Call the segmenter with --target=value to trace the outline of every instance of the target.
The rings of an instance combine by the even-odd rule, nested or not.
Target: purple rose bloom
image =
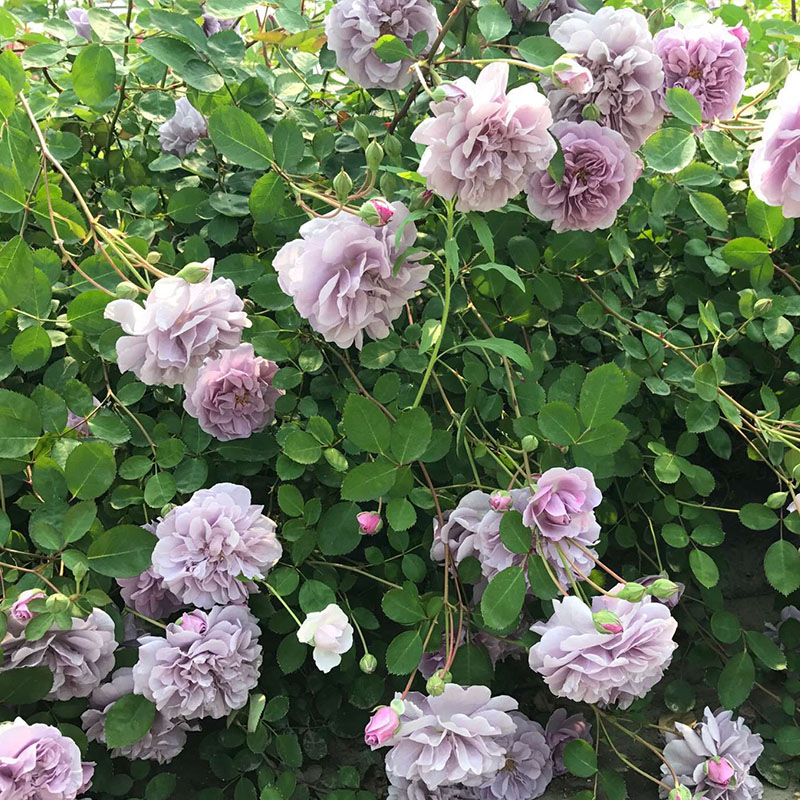
[[[246,487],[228,483],[220,483],[210,488],[195,492],[187,503],[172,509],[157,526],[156,535],[159,539],[152,553],[153,571],[163,579],[164,586],[184,603],[206,608],[228,603],[244,603],[250,593],[256,591],[252,580],[265,577],[282,555],[282,548],[276,537],[276,524],[262,513],[264,506],[251,504],[251,493]]]
[[[362,348],[365,332],[371,339],[382,339],[390,333],[392,323],[400,314],[404,306],[424,284],[433,266],[417,263],[423,256],[419,253],[411,255],[396,269],[394,263],[398,256],[415,243],[417,232],[414,223],[406,224],[398,240],[397,231],[410,212],[402,203],[392,203],[395,214],[386,226],[372,227],[357,217],[346,213],[327,218],[314,218],[300,227],[300,238],[283,245],[273,262],[281,289],[293,298],[296,309],[324,339],[344,349],[355,343],[358,348]]]
[[[582,739],[592,744],[591,726],[585,719],[581,713],[568,717],[566,709],[560,708],[555,710],[549,719],[545,727],[545,735],[548,745],[551,749],[551,754],[554,778],[568,773],[563,761],[563,754],[565,746],[571,741],[578,739]]]
[[[538,480],[536,490],[524,510],[523,521],[527,526],[538,529],[544,537],[554,541],[588,536],[596,540],[600,532],[600,526],[596,521],[594,510],[602,501],[602,494],[596,487],[593,474],[588,470],[580,467],[568,469],[557,467],[545,471]]]
[[[84,8],[72,8],[67,11],[67,17],[74,27],[76,35],[82,37],[91,43],[92,35],[88,14],[88,10]]]
[[[461,211],[490,211],[500,208],[521,191],[532,169],[546,169],[557,148],[548,130],[553,120],[547,100],[532,81],[506,92],[509,69],[507,63],[493,63],[483,69],[475,83],[465,76],[446,86],[447,98],[430,106],[434,116],[423,121],[412,134],[412,141],[427,146],[417,171],[427,178],[427,187],[444,198],[458,197],[456,208]]]
[[[479,800],[480,790],[474,787],[443,785],[435,789],[430,789],[425,783],[420,780],[409,781],[396,775],[388,774],[389,782],[387,800]]]
[[[749,172],[751,189],[759,199],[771,206],[781,206],[785,217],[800,217],[800,105],[796,102],[800,92],[800,71],[793,71],[788,76],[765,122],[761,140],[752,153],[749,164]]]
[[[185,411],[198,420],[200,428],[220,441],[227,441],[244,438],[263,429],[274,420],[274,408],[276,400],[286,392],[271,385],[278,367],[274,362],[255,356],[253,346],[242,343],[235,349],[225,351],[215,358],[207,361],[195,376],[190,377],[185,384],[186,396],[184,402]]]
[[[148,296],[143,307],[131,300],[121,299],[110,302],[104,312],[106,318],[119,322],[127,335],[117,340],[116,347],[120,372],[133,371],[138,379],[148,385],[162,384],[172,386],[184,382],[190,370],[198,369],[206,357],[213,357],[223,350],[234,348],[240,343],[242,330],[251,325],[232,281],[226,278],[212,280],[213,258],[203,264],[210,271],[201,283],[189,283],[179,276],[159,279]]]
[[[504,766],[493,776],[482,784],[480,796],[482,800],[531,800],[542,796],[553,777],[550,748],[547,742],[541,725],[518,712],[512,712],[510,715],[516,725],[516,730],[505,738],[504,743],[506,750]]]
[[[47,597],[45,593],[37,589],[31,589],[21,592],[17,599],[9,609],[8,624],[14,634],[21,633],[25,626],[36,614],[28,608],[28,604],[33,600]]]
[[[583,106],[594,103],[600,111],[599,123],[621,134],[632,150],[636,150],[646,138],[660,127],[663,117],[660,95],[664,77],[661,60],[655,52],[645,17],[629,8],[617,9],[605,5],[594,15],[579,10],[563,16],[550,25],[550,36],[592,73],[593,85],[589,92],[577,95],[554,87],[551,82],[545,81],[554,119],[581,122]]]
[[[660,680],[671,661],[673,652],[677,645],[673,640],[677,625],[666,606],[654,602],[646,595],[639,604],[604,595],[593,598],[591,608],[575,596],[553,601],[554,613],[548,621],[534,624],[531,629],[543,638],[530,649],[529,666],[542,676],[553,694],[579,702],[614,704],[625,710],[637,698],[644,697]],[[623,628],[619,633],[601,633],[596,630],[592,614],[604,611],[616,614]]]
[[[760,735],[753,734],[741,716],[734,721],[731,711],[719,710],[713,713],[706,707],[702,720],[693,727],[675,722],[676,734],[666,734],[667,743],[663,751],[664,757],[676,773],[681,784],[691,788],[695,794],[703,796],[707,800],[759,800],[763,793],[763,784],[748,772],[764,750]],[[662,781],[670,787],[674,786],[673,778],[666,765],[662,765]],[[662,797],[667,794],[662,789]]]
[[[20,667],[47,666],[53,674],[53,685],[45,700],[66,700],[78,697],[87,697],[114,667],[114,652],[118,646],[114,636],[115,627],[112,618],[103,610],[96,608],[85,619],[73,618],[71,630],[62,630],[54,626],[42,637],[33,642],[25,639],[23,630],[16,633],[10,628],[2,643],[5,658],[0,665],[0,671]]]
[[[414,59],[405,59],[389,63],[382,61],[375,53],[375,44],[383,35],[393,35],[410,47],[415,34],[424,31],[428,34],[427,45],[422,52],[426,53],[437,37],[440,27],[435,10],[428,0],[338,0],[324,21],[329,48],[335,53],[338,67],[355,83],[365,88],[402,89],[412,80],[408,69],[414,64]]]
[[[202,28],[206,36],[210,37],[222,31],[230,30],[234,29],[237,23],[237,19],[220,19],[208,13],[204,13]]]
[[[692,93],[701,105],[703,120],[726,119],[730,118],[743,93],[745,81],[746,58],[741,40],[720,23],[703,23],[683,27],[675,26],[659,31],[654,40],[655,50],[662,60],[665,77],[664,90],[673,87],[680,87]]]
[[[429,679],[436,671],[442,669],[446,663],[447,649],[447,641],[446,634],[442,632],[441,642],[441,646],[438,651],[430,652],[424,652],[420,660],[418,667],[419,672],[425,679]],[[466,629],[462,627],[461,634],[458,639],[457,646],[460,647],[466,640]]]
[[[121,589],[121,595],[126,605],[141,614],[151,619],[160,620],[165,619],[181,608],[182,603],[165,585],[162,577],[155,572],[151,566],[138,576],[131,578],[120,578],[116,579]]]
[[[260,632],[256,619],[245,606],[231,605],[212,609],[208,614],[198,611],[193,613],[207,623],[203,632],[185,628],[176,623],[168,625],[165,637],[142,636],[138,662],[133,668],[134,692],[145,696],[156,704],[156,709],[169,718],[180,717],[187,719],[210,717],[217,719],[245,705],[250,691],[257,685],[262,659],[262,650],[258,640]]]
[[[487,687],[478,685],[465,687],[448,682],[441,695],[427,697],[412,691],[406,698],[400,728],[388,742],[392,747],[386,757],[386,770],[391,777],[423,782],[430,790],[450,784],[479,786],[505,765],[506,737],[515,732],[516,726],[509,712],[517,709],[517,701],[506,695],[493,696]]]
[[[541,0],[534,8],[530,8],[517,0],[504,0],[504,7],[511,17],[515,24],[520,25],[528,21],[534,21],[544,23],[550,23],[564,15],[576,10],[585,10],[585,6],[578,0]]]
[[[174,115],[159,126],[159,141],[163,152],[183,158],[188,154],[194,152],[200,139],[208,136],[207,119],[183,96],[176,102]]]
[[[491,497],[484,492],[477,490],[469,493],[462,498],[455,509],[443,512],[444,525],[439,524],[438,518],[434,518],[433,527],[433,542],[430,555],[434,561],[444,562],[445,546],[449,547],[456,565],[467,556],[476,556],[475,540],[479,525],[485,514],[492,510]]]
[[[169,719],[157,710],[149,731],[133,744],[111,750],[112,758],[124,757],[130,760],[154,760],[160,764],[168,763],[183,750],[187,739],[187,731],[199,730],[199,724],[192,724],[180,719]],[[134,681],[131,667],[116,669],[110,681],[96,688],[90,696],[88,709],[81,716],[82,726],[89,740],[105,744],[105,726],[106,716],[111,706],[122,697],[134,693]]]
[[[39,723],[30,725],[19,717],[13,721],[0,724],[0,797],[4,800],[73,800],[89,788],[95,764],[82,761],[79,747],[72,739],[65,736],[55,727]]]
[[[565,162],[563,178],[557,183],[546,169],[532,172],[526,187],[528,206],[533,216],[544,221],[552,221],[553,231],[582,230],[591,231],[608,228],[614,223],[618,211],[631,195],[634,183],[641,171],[641,164],[620,134],[593,121],[571,122],[557,122],[551,130],[561,144]]]

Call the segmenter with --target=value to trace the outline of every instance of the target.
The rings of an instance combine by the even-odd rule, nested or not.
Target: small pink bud
[[[489,501],[491,508],[495,511],[504,511],[509,509],[512,504],[512,497],[508,491],[498,490],[491,494]]]
[[[382,746],[387,740],[391,738],[398,729],[400,725],[400,719],[397,713],[390,706],[384,706],[377,709],[369,721],[365,729],[364,735],[365,743],[372,749]]]
[[[184,630],[191,631],[201,634],[205,633],[207,626],[205,616],[202,612],[197,611],[183,615],[177,624]]]
[[[378,213],[380,221],[379,225],[385,225],[391,220],[394,214],[394,209],[385,199],[379,198],[371,201],[373,205]]]
[[[593,77],[590,71],[573,58],[565,56],[557,60],[553,67],[552,74],[553,81],[557,87],[566,91],[571,94],[583,94],[589,92],[593,87]]]
[[[34,614],[28,607],[28,603],[37,598],[44,598],[45,594],[38,590],[28,590],[21,593],[19,597],[13,604],[10,609],[10,614],[17,622],[25,624],[33,618]]]
[[[612,612],[608,611],[600,611],[592,615],[596,630],[601,633],[606,634],[617,634],[623,632],[623,626],[618,616]]]
[[[739,40],[743,48],[747,47],[750,37],[750,33],[747,27],[746,27],[740,22],[734,27],[728,29],[731,34]]]
[[[427,206],[432,199],[434,195],[432,191],[428,189],[422,191],[420,196],[423,206]]]
[[[722,787],[727,787],[734,775],[734,769],[725,758],[719,757],[710,759],[705,763],[705,768],[710,782]]]
[[[382,528],[382,521],[380,515],[376,512],[360,512],[356,517],[362,534],[369,535],[377,533]]]

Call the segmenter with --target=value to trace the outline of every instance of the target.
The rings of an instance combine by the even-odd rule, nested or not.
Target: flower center
[[[688,76],[696,80],[700,80],[702,78],[703,74],[702,70],[699,66],[695,65],[688,71]]]
[[[393,35],[394,33],[392,26],[389,22],[384,22],[380,25],[380,29],[379,29],[381,36],[388,35]]]
[[[579,180],[581,183],[586,184],[588,176],[588,171],[584,168],[579,168],[574,175],[575,179]],[[568,520],[568,516],[566,519]]]
[[[249,405],[249,393],[246,389],[243,394],[239,394],[235,395],[235,407],[237,408],[241,406]]]
[[[516,765],[514,760],[510,758],[507,758],[503,767],[502,771],[513,771]]]

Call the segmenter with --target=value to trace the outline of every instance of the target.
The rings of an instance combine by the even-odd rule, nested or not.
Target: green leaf
[[[35,703],[44,698],[51,690],[53,683],[53,675],[50,669],[44,666],[4,669],[0,674],[0,704],[20,705]]]
[[[692,162],[696,152],[696,139],[692,133],[681,128],[667,127],[657,131],[647,139],[642,150],[649,166],[659,172],[670,173],[677,172]]]
[[[106,9],[88,8],[88,17],[89,23],[92,29],[97,35],[99,39],[106,41],[123,41],[129,34],[129,30],[122,20],[116,15]]]
[[[490,685],[494,675],[494,667],[491,659],[485,648],[475,644],[464,643],[459,647],[451,669],[453,681],[461,685]]]
[[[484,340],[475,340],[462,343],[461,346],[476,350],[484,349],[492,351],[508,358],[513,361],[525,370],[532,370],[532,366],[530,358],[523,348],[519,344],[500,338],[493,338]]]
[[[16,173],[4,165],[0,165],[0,212],[10,214],[18,212],[24,209],[26,194],[23,185]]]
[[[323,513],[317,526],[318,544],[322,553],[326,555],[341,555],[352,551],[360,542],[362,538],[356,516],[360,510],[354,503],[344,502],[335,504]]]
[[[93,441],[80,443],[68,456],[65,469],[68,488],[75,498],[83,500],[96,498],[104,493],[111,485],[116,474],[116,466],[113,452],[110,446],[104,442]]]
[[[14,361],[22,372],[30,372],[38,369],[45,365],[50,358],[52,347],[50,338],[42,325],[37,324],[27,328],[16,335],[11,346],[11,355]]]
[[[421,603],[417,595],[408,589],[390,589],[382,598],[381,605],[384,612],[388,618],[401,624],[414,624],[423,620],[425,616]]]
[[[749,649],[768,669],[776,671],[786,670],[787,666],[786,656],[780,647],[762,632],[754,631],[746,631],[745,635]]]
[[[212,113],[208,123],[209,135],[215,146],[225,157],[235,164],[252,169],[268,170],[271,166],[272,150],[269,140],[261,125],[251,116],[244,111],[236,107],[227,106],[216,110]]]
[[[285,171],[292,172],[297,166],[302,158],[304,150],[304,141],[301,129],[293,119],[283,118],[277,122],[273,131],[272,142],[275,162]]]
[[[321,456],[322,452],[321,446],[312,435],[304,431],[295,430],[290,432],[285,441],[283,447],[285,454],[294,461],[301,464],[312,464],[317,462]]]
[[[170,472],[160,472],[148,478],[145,484],[144,493],[144,499],[148,506],[155,508],[161,508],[172,500],[176,493],[177,489],[175,479]]]
[[[483,216],[475,212],[467,214],[470,224],[478,237],[481,245],[486,252],[491,261],[495,261],[495,249],[492,231]]]
[[[666,89],[666,103],[669,110],[675,117],[691,125],[700,125],[702,121],[702,110],[699,102],[695,96],[684,88],[676,87]]]
[[[383,61],[387,63],[393,63],[407,59],[413,59],[413,55],[405,43],[397,37],[390,34],[380,36],[375,45],[374,49],[377,56]]]
[[[752,237],[737,237],[724,245],[721,252],[725,261],[732,267],[746,269],[758,268],[772,263],[769,248],[761,241]]]
[[[773,543],[767,550],[764,560],[764,570],[770,585],[783,595],[787,596],[800,587],[800,554],[795,546],[784,540],[780,540]]]
[[[729,644],[735,643],[741,636],[741,627],[738,619],[735,614],[725,611],[715,611],[711,617],[711,628],[714,635],[718,640],[724,643]]]
[[[153,534],[136,525],[121,525],[110,529],[94,539],[87,552],[88,561],[92,570],[102,575],[117,578],[137,577],[149,567],[152,552],[157,540]]]
[[[775,733],[775,742],[781,751],[791,756],[796,756],[800,755],[800,727],[792,725],[778,727]]]
[[[623,446],[629,434],[629,430],[621,421],[614,419],[602,423],[581,434],[578,444],[582,450],[592,456],[599,457],[613,454]]]
[[[586,377],[581,388],[579,403],[580,414],[585,427],[594,427],[615,417],[625,401],[627,390],[627,382],[623,373],[616,364],[608,363],[593,369]]]
[[[758,236],[768,240],[774,242],[783,229],[786,221],[781,208],[769,206],[761,200],[751,191],[748,195],[746,210],[747,223],[751,230]]]
[[[739,150],[732,140],[721,131],[707,130],[702,133],[702,141],[705,148],[713,160],[722,165],[729,166],[736,164],[739,156]]]
[[[378,499],[387,493],[393,486],[397,475],[397,466],[383,457],[375,461],[361,464],[350,471],[345,477],[342,483],[341,494],[343,499],[361,502]]]
[[[41,415],[38,407],[34,401],[22,395],[0,388],[0,458],[13,458],[25,455],[33,450],[42,432],[42,424]]]
[[[490,262],[476,265],[471,268],[472,270],[489,271],[495,271],[502,275],[507,280],[512,283],[523,292],[525,292],[525,285],[520,276],[515,269],[506,265]]]
[[[511,30],[512,26],[512,21],[505,9],[495,2],[482,6],[479,10],[477,16],[477,22],[479,30],[488,42],[497,41],[504,38]]]
[[[115,324],[113,322],[104,318],[104,310],[112,298],[106,293],[99,290],[91,289],[80,294],[71,301],[67,309],[67,319],[74,329],[85,333],[91,336],[98,336]]]
[[[500,534],[501,540],[504,546],[513,553],[520,554],[527,554],[531,548],[532,544],[532,532],[530,528],[523,523],[522,516],[517,510],[508,510],[504,512],[500,522]]]
[[[388,646],[386,653],[386,666],[389,673],[395,675],[403,675],[410,674],[418,665],[423,653],[423,643],[418,631],[409,630],[402,633],[395,637]]]
[[[177,222],[187,224],[197,221],[199,218],[197,211],[200,205],[208,200],[208,193],[197,187],[191,187],[182,188],[173,193],[169,199],[167,207],[167,212],[170,217]]]
[[[560,401],[555,401],[544,406],[538,414],[538,425],[543,435],[555,444],[564,446],[572,444],[578,441],[581,430],[578,418],[572,406]]]
[[[544,67],[550,66],[561,56],[566,52],[556,41],[547,36],[534,36],[523,39],[517,46],[518,51],[524,60],[537,66]]]
[[[724,708],[733,709],[745,702],[749,696],[755,681],[755,669],[751,656],[746,652],[741,652],[729,659],[722,671],[717,684],[717,691],[720,702]]]
[[[778,518],[774,511],[761,504],[753,503],[749,503],[742,507],[738,516],[743,525],[752,530],[766,530],[775,526],[778,522]]]
[[[564,766],[573,775],[583,778],[587,778],[593,776],[597,770],[597,757],[594,749],[588,742],[583,739],[576,739],[568,743],[564,748],[563,755]]]
[[[28,293],[34,281],[34,266],[31,252],[26,242],[21,237],[17,236],[7,242],[0,250],[0,309],[6,309],[17,305]]]
[[[426,450],[431,439],[432,433],[432,424],[426,411],[419,407],[404,410],[398,417],[391,430],[391,453],[398,462],[402,464],[410,463],[420,458]]]
[[[381,410],[371,401],[359,395],[350,395],[345,404],[342,421],[346,436],[356,447],[371,453],[387,452],[390,446],[391,434],[390,422]]]
[[[703,551],[695,549],[689,553],[689,562],[692,572],[699,583],[709,589],[717,585],[719,578],[719,571],[712,557]]]
[[[297,487],[291,484],[282,484],[278,489],[278,503],[282,511],[292,517],[298,517],[302,516],[304,508],[304,502],[303,495]]]
[[[84,501],[71,506],[64,515],[62,525],[62,534],[67,544],[77,541],[81,538],[88,532],[96,518],[97,510],[95,503],[88,501]]]
[[[156,708],[154,703],[141,695],[135,694],[127,694],[115,701],[105,714],[105,732],[106,744],[109,749],[125,747],[139,740],[148,733],[155,717]]]
[[[701,218],[711,227],[721,231],[726,231],[728,227],[728,216],[724,205],[721,200],[712,194],[703,192],[696,192],[689,195],[689,199],[692,206]]]
[[[718,381],[715,369],[710,362],[706,362],[697,367],[693,374],[695,389],[701,400],[708,402],[712,402],[716,400],[717,395]]]
[[[266,224],[272,221],[280,211],[285,195],[285,187],[281,178],[275,172],[268,172],[260,177],[252,188],[248,203],[249,210],[255,222],[262,224]]]
[[[503,630],[514,624],[518,619],[525,599],[526,587],[525,575],[520,567],[510,566],[501,571],[491,579],[481,599],[481,613],[487,626],[496,630]]]
[[[81,50],[74,62],[72,69],[73,88],[81,103],[90,107],[98,106],[114,91],[116,78],[116,67],[114,57],[109,49],[99,44],[90,44]]]

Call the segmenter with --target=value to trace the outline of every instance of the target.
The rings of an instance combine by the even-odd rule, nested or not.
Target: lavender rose
[[[91,26],[89,20],[87,9],[81,8],[72,8],[67,11],[67,17],[74,27],[76,35],[82,37],[91,42],[92,37]]]
[[[793,71],[788,76],[765,122],[761,140],[752,153],[749,164],[750,187],[757,197],[770,206],[781,206],[785,217],[800,217],[800,171],[797,166],[800,161],[800,107],[797,102],[800,91],[800,71]]]
[[[79,747],[72,739],[65,736],[55,727],[39,723],[30,725],[19,717],[13,721],[0,724],[0,796],[5,800],[73,800],[89,788],[95,764],[82,761]]]
[[[223,350],[236,347],[240,342],[242,330],[251,325],[232,281],[226,278],[212,279],[214,260],[209,258],[202,266],[208,270],[208,276],[201,283],[190,283],[179,277],[162,278],[156,282],[143,307],[131,300],[114,300],[107,305],[104,314],[106,318],[119,322],[126,334],[115,342],[119,369],[123,372],[132,371],[140,381],[148,385],[163,384],[171,387],[184,381],[190,371],[200,367],[206,357],[213,357]]]
[[[251,493],[246,487],[228,483],[220,483],[210,488],[195,492],[188,502],[171,510],[157,526],[156,535],[159,539],[151,555],[154,574],[161,576],[165,587],[184,603],[205,608],[227,603],[244,603],[251,592],[257,591],[251,580],[265,577],[282,555],[282,548],[276,537],[276,524],[262,513],[264,506],[251,504]]]
[[[206,36],[210,37],[222,31],[230,30],[235,28],[237,23],[237,19],[220,19],[208,13],[204,13],[202,28]]]
[[[533,216],[544,221],[552,221],[553,230],[560,233],[569,230],[594,230],[607,228],[613,225],[619,209],[631,195],[634,183],[641,171],[641,162],[633,154],[621,135],[592,121],[556,123],[551,129],[553,134],[560,142],[565,161],[563,178],[557,183],[546,169],[532,172],[526,187],[528,206]]]
[[[445,556],[445,547],[449,547],[452,555],[457,564],[467,557],[476,555],[475,541],[479,525],[484,516],[492,510],[491,497],[484,492],[477,490],[469,493],[460,500],[456,508],[444,513],[444,525],[439,524],[438,518],[434,518],[433,527],[433,540],[430,555],[433,560],[443,563]]]
[[[521,191],[532,169],[546,169],[557,147],[548,132],[552,119],[547,100],[531,81],[507,92],[508,64],[493,63],[482,70],[476,82],[464,76],[445,86],[446,100],[431,103],[432,117],[422,122],[412,134],[412,141],[427,146],[417,171],[427,178],[427,187],[444,198],[458,197],[456,208],[461,211],[490,211],[500,208]]]
[[[435,789],[430,789],[425,783],[420,780],[409,781],[404,778],[391,774],[387,774],[389,781],[387,800],[480,800],[480,790],[475,787],[443,785]]]
[[[547,742],[541,725],[518,712],[511,712],[510,716],[516,725],[516,730],[505,738],[503,743],[506,747],[505,764],[495,775],[481,785],[480,800],[532,800],[543,795],[553,776],[550,747]]]
[[[568,773],[563,761],[563,750],[569,742],[578,739],[582,739],[592,744],[591,726],[585,719],[581,713],[568,717],[566,709],[560,708],[553,712],[545,727],[545,737],[551,750],[551,756],[554,778]]]
[[[431,789],[454,784],[479,786],[505,765],[506,737],[514,733],[516,726],[509,712],[517,709],[517,701],[506,695],[493,696],[486,686],[463,687],[449,682],[441,695],[428,697],[413,691],[407,696],[399,730],[388,742],[392,747],[386,757],[386,767],[388,775],[412,781],[419,780]]]
[[[138,576],[131,578],[120,578],[116,579],[121,589],[121,595],[126,605],[138,613],[155,620],[165,619],[183,606],[181,602],[165,585],[162,577],[155,572],[151,566]]]
[[[337,64],[348,77],[361,87],[368,88],[401,89],[411,81],[409,70],[413,63],[412,58],[388,63],[380,59],[375,52],[375,45],[381,36],[393,35],[410,47],[415,34],[424,31],[427,35],[427,45],[433,44],[440,27],[434,8],[428,0],[338,0],[325,20],[325,28],[328,39],[328,47],[336,54]],[[427,53],[427,46],[422,52]]]
[[[406,224],[399,239],[396,232],[410,213],[402,203],[392,203],[395,214],[385,227],[373,227],[346,212],[330,218],[315,218],[300,227],[301,238],[283,245],[273,262],[281,289],[293,298],[296,309],[327,340],[342,348],[350,347],[354,342],[360,350],[366,335],[373,339],[382,339],[390,333],[392,323],[400,314],[404,306],[423,285],[432,267],[418,262],[422,254],[411,255],[395,269],[395,262],[398,256],[415,243],[417,232],[414,223]]]
[[[734,721],[731,711],[719,710],[713,713],[706,707],[702,720],[694,727],[675,722],[676,734],[666,734],[667,743],[663,751],[664,757],[676,773],[681,784],[691,788],[696,796],[702,796],[707,800],[759,800],[763,793],[763,784],[748,772],[764,750],[761,737],[752,733],[741,716]],[[669,787],[675,786],[672,774],[666,765],[662,765],[662,781]],[[666,791],[662,790],[662,796],[666,796]]]
[[[208,136],[207,119],[191,104],[187,98],[183,97],[176,102],[174,115],[159,126],[159,141],[163,152],[183,158],[188,154],[194,152],[200,139]]]
[[[149,730],[143,737],[130,745],[112,750],[111,754],[113,758],[123,757],[132,760],[153,760],[160,764],[168,763],[183,750],[187,739],[187,731],[199,730],[199,726],[179,719],[169,719],[157,711]],[[89,708],[81,716],[82,726],[89,740],[105,744],[105,721],[110,708],[119,698],[134,693],[134,681],[131,667],[115,670],[110,681],[96,688],[89,697]]]
[[[26,640],[23,630],[11,627],[2,642],[5,657],[0,666],[0,671],[20,667],[47,666],[53,674],[53,685],[45,700],[67,700],[77,697],[87,697],[114,667],[114,652],[118,646],[114,636],[115,627],[112,618],[102,609],[95,608],[85,619],[73,618],[71,630],[62,630],[54,625],[44,636],[34,641]]]
[[[677,625],[666,606],[652,602],[648,596],[635,603],[608,596],[593,597],[591,609],[575,596],[553,601],[554,613],[548,621],[534,624],[531,629],[543,638],[529,650],[530,667],[542,676],[553,694],[580,702],[614,704],[625,710],[637,698],[643,697],[656,685],[671,662],[672,654],[677,645],[673,640]],[[610,612],[618,618],[622,628],[619,633],[600,633],[596,628],[592,613]]]
[[[633,151],[637,149],[647,137],[659,128],[663,118],[660,95],[664,77],[661,60],[655,52],[645,17],[629,8],[617,9],[605,5],[595,14],[577,11],[564,15],[550,25],[550,36],[592,73],[593,85],[589,92],[577,95],[544,82],[549,87],[548,95],[554,119],[581,122],[583,107],[589,103],[598,106],[600,124],[620,133]]]
[[[134,691],[154,702],[158,711],[168,718],[180,717],[186,719],[209,717],[217,719],[246,704],[250,690],[257,684],[262,660],[262,650],[258,640],[260,631],[256,620],[246,607],[232,605],[213,609],[207,614],[199,610],[188,616],[201,620],[202,624],[183,627],[180,622],[168,625],[164,638],[147,636],[140,639],[139,660],[133,669]]]
[[[193,417],[197,419],[201,429],[221,441],[228,441],[247,437],[263,429],[273,421],[275,401],[286,392],[271,385],[278,368],[274,362],[255,356],[253,346],[242,343],[235,349],[225,351],[215,358],[206,362],[196,375],[189,378],[185,384],[186,394],[183,408]]]
[[[654,40],[655,50],[662,60],[665,77],[664,90],[673,87],[680,87],[692,93],[700,104],[703,120],[724,119],[730,118],[744,90],[745,80],[746,58],[741,40],[721,23],[703,23],[685,27],[675,26],[659,31]]]
[[[541,0],[538,4],[531,8],[517,0],[505,0],[504,7],[516,24],[520,25],[528,21],[534,21],[544,23],[550,23],[567,13],[577,10],[585,10],[584,5],[578,0]]]

